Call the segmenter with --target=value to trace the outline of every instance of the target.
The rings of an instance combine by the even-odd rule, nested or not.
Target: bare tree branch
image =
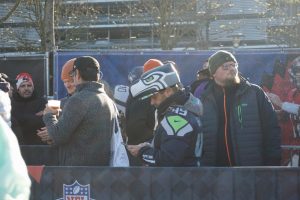
[[[18,7],[22,0],[17,0],[17,1],[10,11],[6,14],[7,15],[1,18],[0,19],[0,24],[4,23],[14,12]]]

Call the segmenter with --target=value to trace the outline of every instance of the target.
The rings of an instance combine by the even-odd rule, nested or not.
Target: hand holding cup
[[[60,107],[60,103],[62,103],[58,100],[48,100],[48,103],[44,111],[44,114],[48,113],[52,113],[53,114],[58,115],[60,110],[61,110]]]

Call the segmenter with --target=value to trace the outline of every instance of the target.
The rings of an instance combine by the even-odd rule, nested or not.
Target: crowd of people
[[[86,56],[70,59],[63,65],[61,77],[68,94],[61,101],[61,105],[58,109],[47,105],[47,100],[37,95],[34,89],[34,82],[30,74],[22,72],[13,81],[7,77],[5,92],[11,91],[11,112],[6,111],[3,117],[11,127],[21,145],[52,145],[59,149],[58,164],[72,166],[108,166],[111,153],[110,144],[113,127],[113,117],[117,114],[114,108],[116,103],[121,113],[120,121],[124,142],[129,158],[131,166],[247,166],[280,165],[281,160],[280,135],[280,129],[275,111],[268,97],[260,87],[251,83],[240,75],[238,71],[238,62],[232,53],[221,50],[210,56],[197,73],[197,80],[191,85],[190,89],[183,87],[176,64],[171,61],[164,62],[157,59],[150,59],[141,66],[133,69],[128,75],[130,86],[116,86],[115,99],[109,93],[107,83],[103,83],[100,74],[100,64],[94,57]]]
[[[123,138],[131,166],[276,166],[281,165],[281,132],[275,110],[272,103],[295,116],[299,116],[299,105],[294,102],[282,102],[279,97],[272,93],[266,93],[257,85],[251,83],[239,73],[238,62],[233,54],[227,51],[220,50],[211,55],[200,68],[197,74],[197,80],[189,87],[184,87],[180,80],[177,64],[171,61],[162,61],[154,58],[148,60],[142,65],[133,69],[128,75],[129,85],[125,86],[116,86],[113,96],[108,84],[102,80],[100,63],[94,58],[89,56],[84,56],[67,60],[62,69],[61,78],[68,94],[61,100],[61,106],[56,108],[48,105],[46,99],[39,96],[35,90],[33,77],[29,73],[21,72],[14,80],[1,73],[0,92],[1,102],[9,102],[1,105],[1,116],[14,133],[20,145],[50,145],[59,148],[58,164],[64,166],[108,166],[111,154],[111,139],[114,126],[114,116],[119,115]],[[116,113],[115,104],[118,108],[120,113]]]
[[[154,58],[148,60],[141,66],[135,68],[128,74],[129,86],[118,85],[112,94],[108,84],[102,79],[100,63],[94,58],[89,56],[84,56],[68,60],[62,68],[61,77],[67,92],[67,96],[60,100],[60,107],[53,107],[48,104],[46,99],[39,96],[35,90],[33,77],[28,73],[22,72],[13,79],[2,73],[0,77],[0,113],[2,117],[1,121],[1,132],[10,132],[6,135],[13,135],[13,140],[18,140],[19,145],[50,145],[58,148],[58,166],[109,166],[112,153],[111,148],[112,134],[116,127],[115,116],[118,116],[124,142],[120,144],[125,146],[131,166],[218,166],[222,167],[241,166],[281,166],[281,132],[278,120],[278,114],[273,107],[272,103],[284,112],[290,112],[294,120],[298,119],[300,102],[282,102],[278,96],[270,92],[266,92],[259,86],[251,83],[239,73],[238,62],[233,54],[227,51],[219,50],[209,57],[197,73],[197,78],[190,87],[184,87],[181,82],[176,63],[172,61],[162,61]],[[25,167],[24,162],[17,151],[16,156]],[[28,177],[23,177],[23,183],[28,185]],[[293,134],[298,136],[298,131],[294,125]],[[300,67],[299,62],[295,62],[295,68]],[[296,70],[293,77],[297,80],[297,76]]]

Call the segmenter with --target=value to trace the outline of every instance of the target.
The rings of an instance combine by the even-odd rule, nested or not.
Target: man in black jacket
[[[225,51],[218,51],[208,59],[210,73],[213,79],[206,88],[201,97],[204,110],[203,121],[204,146],[202,164],[210,166],[247,166],[280,165],[281,154],[280,143],[280,128],[273,108],[268,98],[259,86],[250,83],[238,75],[238,64],[235,57],[229,52]]]
[[[153,138],[153,133],[155,122],[155,108],[150,103],[150,98],[141,100],[137,97],[132,96],[130,91],[126,104],[126,134],[128,137],[128,144],[132,145],[136,145],[144,142],[149,141]],[[163,65],[161,61],[157,59],[148,59],[142,67],[142,71],[139,71],[139,75],[133,75],[138,73],[131,72],[128,77],[130,84],[134,84],[140,77],[142,73],[152,69],[153,68]],[[139,159],[136,159],[129,154],[130,162],[130,166],[138,166],[143,164]]]
[[[140,100],[139,98],[133,97],[130,92],[126,105],[126,133],[128,137],[128,144],[135,145],[153,139],[153,133],[155,121],[155,114],[154,116],[155,109],[150,103],[150,99],[146,99]],[[156,59],[150,59],[146,61],[143,67],[143,72],[147,72],[149,69],[164,65],[161,61]],[[135,81],[133,77],[129,77],[129,80],[133,80],[131,82],[132,85]],[[141,72],[136,78],[136,80],[140,78]]]
[[[12,129],[15,133],[18,139],[20,144],[32,145],[35,144],[44,144],[36,134],[38,130],[44,126],[42,118],[44,109],[47,102],[44,98],[38,96],[36,93],[31,75],[27,73],[20,73],[16,78],[17,81],[16,86],[16,91],[14,91],[11,102],[12,106]]]

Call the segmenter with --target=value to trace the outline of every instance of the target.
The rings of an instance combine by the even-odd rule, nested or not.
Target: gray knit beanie
[[[213,75],[220,66],[225,63],[229,61],[233,61],[233,62],[237,63],[237,62],[233,54],[227,51],[221,50],[218,51],[209,57],[208,61],[210,74]]]

